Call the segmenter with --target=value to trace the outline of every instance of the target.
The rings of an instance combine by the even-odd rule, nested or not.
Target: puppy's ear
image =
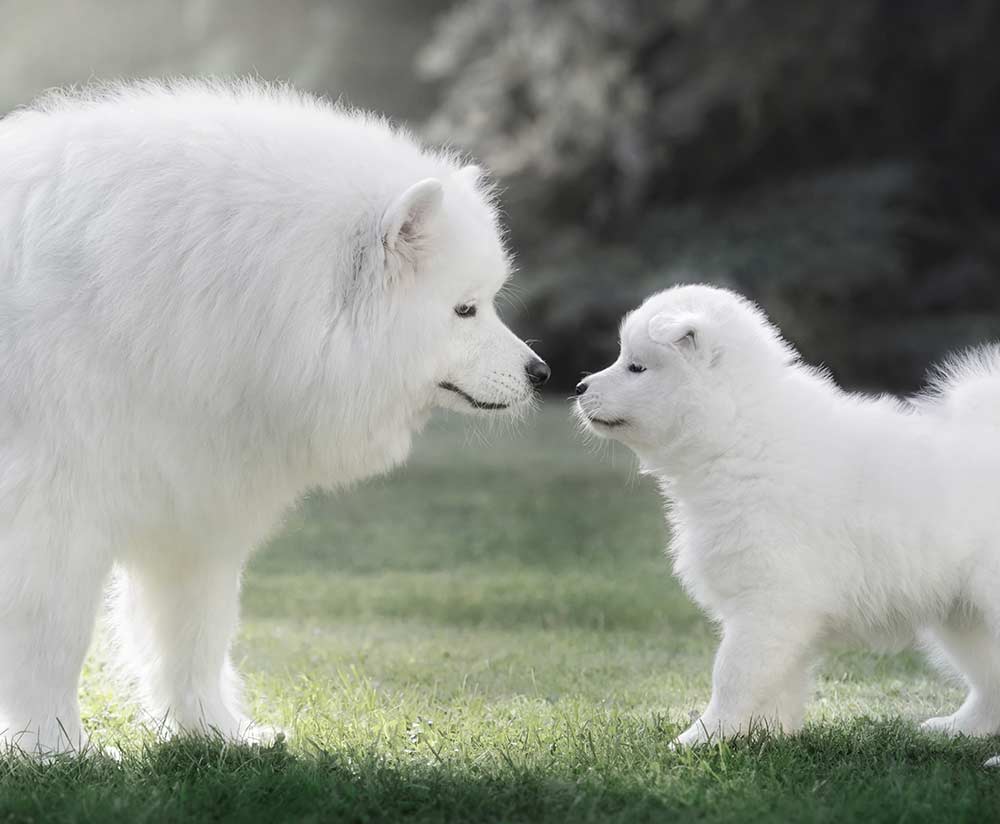
[[[426,236],[429,223],[440,212],[443,199],[443,187],[440,179],[428,178],[413,185],[396,198],[383,215],[380,227],[382,242],[387,252],[405,252],[417,245]]]
[[[479,184],[482,180],[485,174],[484,170],[478,165],[472,164],[464,167],[454,174],[455,176],[465,181],[474,188],[477,188]]]
[[[672,345],[679,349],[689,351],[695,351],[700,348],[702,333],[702,320],[699,316],[692,314],[677,316],[670,316],[663,314],[658,314],[649,320],[647,327],[647,333],[653,342],[663,345]]]

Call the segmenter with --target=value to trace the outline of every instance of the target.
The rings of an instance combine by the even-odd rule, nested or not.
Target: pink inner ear
[[[399,243],[411,243],[415,242],[419,235],[418,231],[413,220],[406,220],[400,227],[397,236]]]
[[[382,218],[382,234],[384,246],[391,251],[415,242],[419,238],[433,214],[440,209],[443,198],[442,184],[436,179],[428,178],[413,185],[395,200]]]
[[[677,345],[692,346],[696,345],[696,333],[694,329],[686,329],[675,342]]]

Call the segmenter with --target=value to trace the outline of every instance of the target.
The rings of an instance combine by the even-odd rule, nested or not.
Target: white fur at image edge
[[[246,83],[127,84],[48,96],[0,121],[0,594],[0,740],[33,752],[76,749],[86,744],[76,689],[106,582],[117,565],[114,605],[117,640],[126,670],[139,685],[147,718],[172,730],[208,731],[228,737],[267,736],[245,716],[229,646],[237,627],[241,570],[249,553],[276,528],[283,512],[311,487],[338,488],[397,466],[435,406],[484,414],[527,409],[544,365],[497,317],[493,299],[511,271],[493,198],[479,169],[448,153],[427,150],[383,120],[286,89]]]
[[[996,500],[1000,487],[1000,347],[990,345],[950,360],[936,372],[926,393],[909,400],[851,394],[839,389],[825,373],[807,366],[756,306],[730,291],[695,285],[674,288],[653,296],[623,321],[619,360],[581,383],[575,412],[588,433],[621,440],[637,453],[644,471],[657,478],[668,505],[674,569],[689,593],[722,628],[710,702],[704,713],[675,743],[682,746],[747,731],[755,723],[792,732],[801,725],[814,662],[831,643],[860,642],[887,651],[918,643],[965,680],[969,696],[955,712],[925,721],[924,729],[953,735],[984,736],[1000,734],[1000,543]]]

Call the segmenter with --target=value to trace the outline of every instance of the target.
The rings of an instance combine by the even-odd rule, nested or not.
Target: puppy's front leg
[[[673,742],[677,746],[693,745],[746,732],[755,724],[791,732],[801,725],[808,684],[809,649],[813,634],[810,627],[799,619],[790,617],[779,622],[771,618],[761,623],[735,622],[726,625],[714,665],[712,698],[704,714]]]

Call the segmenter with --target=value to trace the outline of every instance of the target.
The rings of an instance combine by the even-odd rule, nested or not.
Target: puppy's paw
[[[784,725],[778,718],[756,717],[744,718],[735,717],[725,720],[700,718],[688,729],[671,742],[671,749],[709,744],[722,740],[763,733],[770,734],[790,733],[797,731],[798,725],[790,722]]]
[[[290,737],[289,733],[283,728],[277,726],[257,724],[249,721],[248,727],[239,734],[239,740],[243,743],[254,744],[264,746],[270,746],[287,741]]]
[[[949,735],[958,735],[955,731],[955,715],[950,716],[934,717],[926,720],[920,724],[921,731],[932,733],[941,733]]]
[[[988,714],[971,711],[960,711],[948,716],[936,717],[924,721],[920,726],[921,730],[926,732],[943,734],[953,737],[963,736],[976,737],[994,735],[1000,728],[1000,721]]]
[[[1000,768],[1000,755],[992,758],[985,762],[984,766],[988,768]]]

